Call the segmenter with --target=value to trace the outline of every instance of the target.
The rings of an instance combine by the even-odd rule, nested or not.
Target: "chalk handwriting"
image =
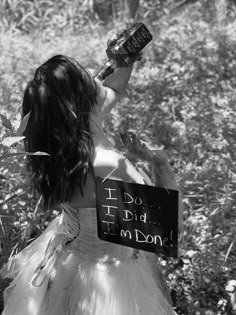
[[[102,205],[103,208],[107,208],[107,213],[105,213],[106,216],[110,216],[115,217],[115,214],[112,214],[110,211],[110,209],[118,209],[118,207],[116,206],[106,205]]]
[[[143,243],[159,245],[159,246],[168,248],[169,247],[173,247],[172,243],[169,242],[172,241],[172,235],[173,231],[171,231],[169,239],[168,237],[164,237],[164,239],[162,239],[161,235],[155,234],[157,235],[146,234],[138,229],[134,229],[133,234],[132,231],[128,230],[121,229],[120,232],[120,236],[125,239],[133,240],[138,243]],[[167,243],[168,241],[169,243],[169,244]]]
[[[142,203],[142,199],[139,197],[135,197],[135,198],[130,195],[129,193],[125,192],[124,193],[124,203],[133,203],[133,202],[137,205],[141,205]]]
[[[132,240],[132,234],[129,230],[123,231],[125,230],[121,229],[120,234],[121,237],[126,238],[127,238],[127,234],[130,240],[131,238]]]
[[[173,190],[169,190],[168,195],[165,189],[151,186],[136,184],[132,184],[114,180],[108,179],[105,181],[98,181],[97,193],[98,234],[101,239],[115,243],[152,252],[161,253],[171,256],[176,257],[177,253],[178,229],[178,192]]]
[[[105,233],[103,234],[116,235],[116,233],[112,233],[112,225],[116,224],[113,222],[103,220],[102,223],[105,223],[107,228],[107,230],[103,232]]]
[[[106,188],[104,189],[109,191],[109,197],[105,199],[110,200],[117,200],[117,197],[112,197],[112,191],[116,191],[116,189],[108,188]]]
[[[147,223],[147,213],[142,214],[140,215],[139,213],[139,215],[135,212],[130,211],[130,210],[125,209],[123,210],[124,214],[124,218],[123,216],[122,220],[127,222],[130,221],[138,221],[142,222]]]

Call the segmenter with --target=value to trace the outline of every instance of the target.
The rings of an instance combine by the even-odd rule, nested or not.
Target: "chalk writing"
[[[129,237],[127,238],[132,239],[132,235],[130,231],[128,230],[125,231],[122,229],[121,228],[120,235],[122,238],[126,238]]]
[[[124,221],[130,221],[135,220],[133,221],[138,221],[138,220],[142,222],[147,223],[147,213],[146,213],[139,215],[135,212],[134,214],[132,211],[125,209],[123,210],[124,214],[124,217],[121,219]]]
[[[105,181],[101,178],[96,178],[97,214],[98,236],[103,240],[135,248],[157,253],[161,253],[167,256],[177,257],[178,223],[178,192],[173,190],[156,187],[137,184],[132,184],[120,181],[106,179]]]
[[[158,244],[167,248],[169,247],[173,247],[173,244],[168,244],[169,241],[172,241],[172,230],[170,236],[171,237],[164,237],[166,238],[162,239],[161,235],[157,235],[145,234],[141,231],[137,229],[134,229],[133,234],[132,231],[126,230],[125,232],[122,228],[119,235],[123,238],[128,238],[131,240],[133,240],[139,243]]]
[[[114,209],[118,209],[118,207],[109,205],[102,205],[103,208],[107,208],[107,211],[106,215],[109,216],[113,216],[114,218],[115,214],[111,214],[110,210],[111,208]]]
[[[102,223],[105,223],[107,228],[106,232],[105,230],[104,233],[105,234],[110,234],[115,235],[115,233],[112,233],[111,230],[112,230],[111,226],[116,223],[108,221],[105,221],[103,219]]]
[[[116,191],[116,189],[106,188],[104,189],[107,191],[109,191],[109,195],[107,199],[106,197],[106,200],[117,200],[117,198],[115,197],[111,197],[111,193],[112,191]]]
[[[139,197],[137,197],[133,198],[129,193],[125,192],[124,193],[124,203],[133,203],[133,202],[137,205],[141,205],[142,203],[142,199]]]

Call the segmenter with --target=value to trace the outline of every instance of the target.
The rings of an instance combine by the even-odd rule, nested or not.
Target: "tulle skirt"
[[[168,315],[175,314],[162,287],[160,273],[153,270],[159,266],[151,267],[143,251],[138,251],[130,248],[100,240],[97,236],[96,209],[77,209],[76,226],[65,217],[69,214],[63,213],[51,222],[48,228],[32,243],[17,255],[11,259],[1,272],[1,276],[13,278],[12,282],[5,292],[5,307],[2,315],[139,315]]]

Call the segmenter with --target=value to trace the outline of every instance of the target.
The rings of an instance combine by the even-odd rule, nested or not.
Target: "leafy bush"
[[[39,32],[46,29],[52,31],[55,29],[63,31],[64,27],[69,28],[75,31],[87,24],[91,24],[94,19],[92,9],[88,1],[63,0],[59,2],[56,2],[52,0],[43,1],[19,0],[5,0],[0,3],[1,25],[2,30],[20,31],[28,34],[36,30]]]

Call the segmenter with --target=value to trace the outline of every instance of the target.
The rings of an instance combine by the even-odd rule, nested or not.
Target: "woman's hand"
[[[115,59],[116,62],[118,67],[127,67],[131,66],[134,62],[143,60],[142,59],[142,52],[139,52],[137,56],[132,58],[132,59],[129,64],[122,62],[122,58],[121,60],[117,54],[117,58],[116,59],[116,54],[110,52],[113,50],[114,46],[120,43],[126,38],[129,33],[127,29],[124,29],[122,30],[113,36],[112,37],[112,38],[107,40],[107,49],[106,51],[108,58]]]
[[[120,135],[123,143],[127,150],[131,156],[141,160],[153,163],[155,163],[157,167],[165,164],[168,163],[168,159],[166,153],[159,147],[150,147],[150,145],[149,144],[145,142],[140,140],[135,134],[131,133],[121,133]]]
[[[135,134],[131,133],[125,133],[121,135],[122,141],[128,152],[128,154],[137,159],[137,158],[146,161],[150,163],[152,167],[152,171],[155,185],[167,189],[180,190],[176,182],[174,174],[169,163],[168,164],[168,159],[166,153],[160,148],[152,148],[146,143],[139,140]],[[181,239],[183,231],[183,219],[182,214],[183,208],[181,195],[179,192],[179,201],[178,208],[179,206],[178,216],[178,220],[179,240]]]

